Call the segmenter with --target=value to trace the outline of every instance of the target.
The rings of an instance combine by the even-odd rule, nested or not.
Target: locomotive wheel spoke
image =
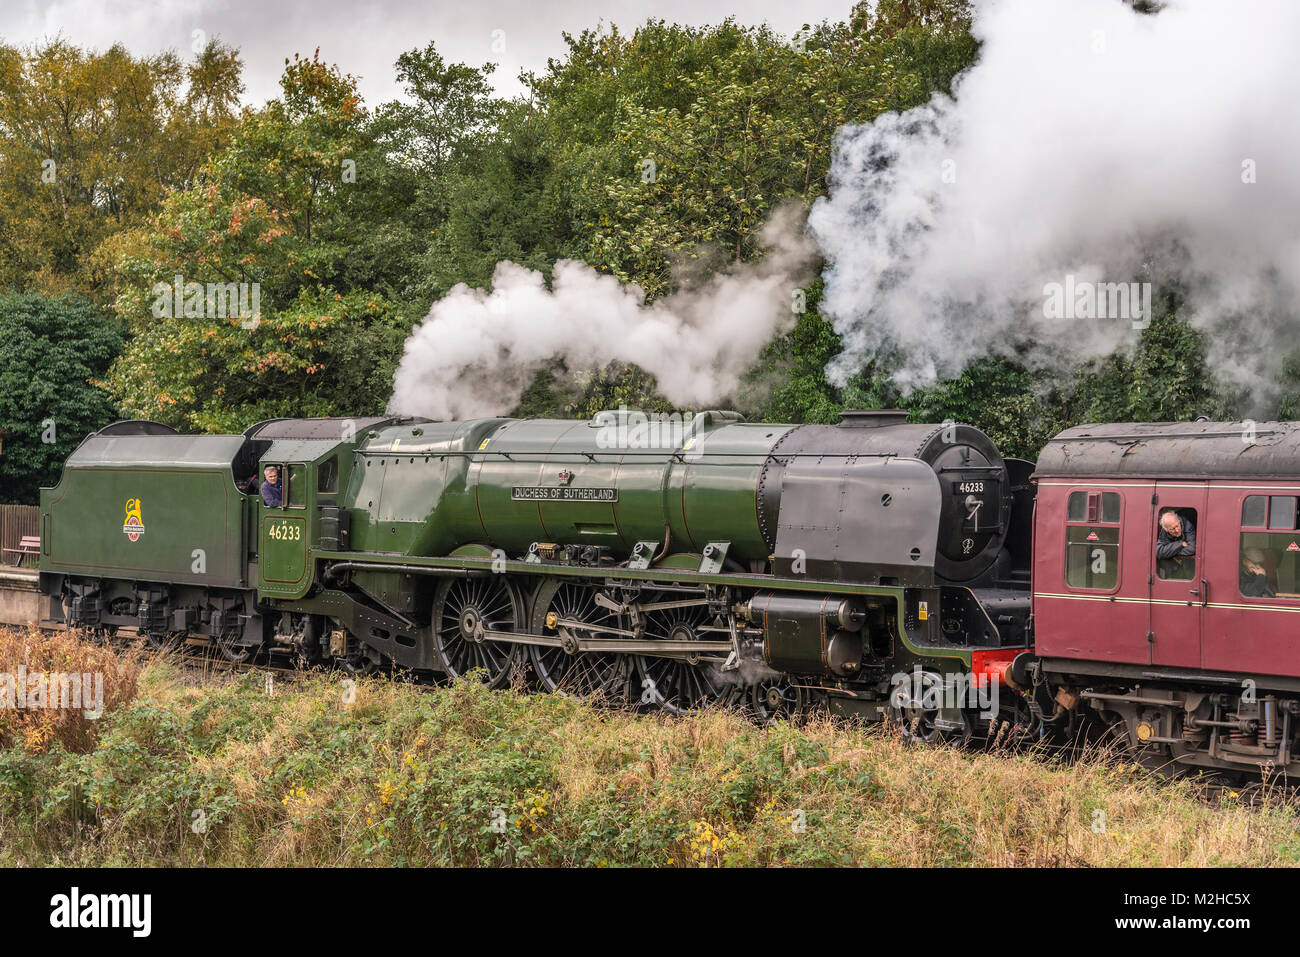
[[[934,672],[914,672],[908,682],[893,689],[889,701],[889,720],[905,741],[920,743],[932,743],[943,739],[935,723],[939,715],[935,697],[942,688],[942,679]]]
[[[508,642],[476,640],[476,631],[517,631],[522,618],[521,603],[513,586],[499,575],[489,579],[444,579],[439,585],[434,598],[431,627],[434,649],[444,671],[453,679],[477,670],[484,672],[484,681],[491,687],[498,687],[508,681],[520,658],[518,647]]]
[[[760,720],[766,723],[772,723],[782,719],[790,720],[803,711],[806,705],[806,695],[803,689],[796,686],[787,678],[782,677],[763,680],[753,686],[750,695],[751,708]]]
[[[712,664],[707,661],[692,662],[687,660],[648,656],[637,656],[641,704],[656,706],[670,713],[679,714],[710,704],[724,696],[729,689],[715,678]],[[645,616],[645,638],[659,640],[698,640],[702,637],[697,629],[711,622],[705,605],[652,611]]]
[[[626,701],[632,662],[629,655],[591,652],[571,653],[562,647],[533,645],[528,648],[534,671],[542,687],[549,692],[561,692],[608,704],[620,704]],[[534,597],[531,632],[551,636],[562,634],[555,628],[547,626],[547,620],[552,613],[559,620],[581,621],[596,626],[627,628],[623,617],[596,602],[597,589],[582,584],[550,580],[540,584]],[[599,639],[604,633],[597,627],[578,636],[585,639]]]

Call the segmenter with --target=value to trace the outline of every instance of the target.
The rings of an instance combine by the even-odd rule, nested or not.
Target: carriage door
[[[1157,484],[1149,531],[1150,631],[1148,636],[1152,664],[1192,668],[1200,667],[1204,609],[1209,599],[1204,559],[1210,538],[1206,526],[1207,485]],[[1194,529],[1196,554],[1161,559],[1157,554],[1157,542],[1162,520],[1168,512],[1176,521],[1180,535],[1185,537]]]
[[[280,466],[282,489],[282,504],[278,507],[262,505],[259,542],[259,587],[263,593],[297,597],[302,593],[308,571],[306,552],[308,539],[307,502],[308,490],[305,465]]]

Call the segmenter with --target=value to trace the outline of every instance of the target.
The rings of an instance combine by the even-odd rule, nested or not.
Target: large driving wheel
[[[484,672],[484,681],[491,687],[498,687],[507,682],[521,660],[519,646],[510,642],[483,640],[481,636],[484,631],[516,632],[524,618],[522,603],[514,586],[498,574],[488,578],[466,578],[444,579],[435,592],[432,614],[433,647],[443,670],[454,679],[478,669]]]
[[[622,637],[616,632],[605,631],[601,628],[627,629],[624,617],[596,602],[599,589],[583,584],[553,579],[540,583],[534,597],[530,625],[530,633],[564,638],[565,646],[530,646],[529,653],[539,682],[548,692],[561,692],[607,704],[626,703],[633,663],[629,655],[578,651],[572,645],[573,640]],[[581,629],[563,626],[564,621],[582,622],[593,627]]]
[[[641,703],[678,714],[708,705],[724,697],[730,688],[718,678],[718,662],[706,655],[696,655],[688,658],[671,658],[648,656],[637,656],[638,681]],[[715,637],[715,633],[699,631],[712,622],[706,605],[690,605],[685,607],[649,611],[645,616],[645,638],[656,640],[702,640]],[[692,595],[680,592],[665,592],[648,596],[644,603],[649,604],[689,599]]]

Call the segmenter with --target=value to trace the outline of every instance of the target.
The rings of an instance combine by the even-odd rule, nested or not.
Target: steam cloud
[[[497,264],[490,292],[459,285],[437,302],[407,342],[395,379],[390,412],[451,419],[504,414],[516,406],[533,375],[561,356],[573,367],[593,370],[614,361],[636,364],[656,376],[660,393],[680,408],[699,408],[734,393],[741,375],[768,342],[793,324],[792,295],[815,263],[815,251],[798,208],[780,208],[762,232],[765,256],[647,305],[639,286],[624,284],[577,261],[557,261],[549,291],[541,274],[508,261]]]
[[[827,260],[824,311],[846,346],[827,372],[841,384],[881,347],[900,350],[903,363],[894,380],[906,391],[954,373],[976,356],[1026,349],[1029,362],[1054,369],[1135,343],[1133,324],[1115,319],[1046,319],[1043,308],[1046,283],[1150,281],[1156,298],[1176,284],[1186,297],[1192,323],[1206,331],[1212,369],[1223,382],[1247,389],[1259,405],[1267,400],[1282,356],[1294,346],[1300,303],[1300,124],[1295,101],[1300,63],[1292,48],[1300,29],[1300,4],[1247,0],[1227,6],[1213,0],[1173,0],[1155,15],[1141,15],[1119,0],[1005,0],[978,5],[975,32],[983,44],[978,62],[957,80],[952,98],[941,95],[922,107],[841,130],[832,162],[830,195],[815,206],[808,222]]]
[[[1252,397],[1251,415],[1267,411],[1283,355],[1300,344],[1300,124],[1298,114],[1300,5],[1289,0],[1171,0],[1155,15],[1137,13],[1122,0],[982,0],[973,27],[982,44],[978,62],[957,79],[952,96],[840,130],[832,160],[830,194],[815,205],[807,224],[826,262],[823,310],[846,346],[827,371],[841,385],[882,347],[900,359],[895,381],[905,392],[957,373],[973,358],[1006,353],[1057,372],[1137,343],[1134,323],[1116,318],[1050,319],[1044,310],[1046,284],[1151,282],[1155,300],[1174,290],[1183,298],[1183,316],[1205,332],[1213,374]],[[557,262],[550,291],[539,274],[510,263],[499,264],[490,293],[458,286],[434,306],[407,344],[389,409],[440,418],[506,413],[515,405],[533,373],[563,355],[574,368],[596,368],[615,360],[634,362],[657,376],[662,394],[680,407],[698,407],[726,398],[762,347],[791,324],[790,298],[812,251],[804,229],[786,211],[774,217],[765,234],[773,249],[764,260],[646,306],[640,291],[573,261]]]

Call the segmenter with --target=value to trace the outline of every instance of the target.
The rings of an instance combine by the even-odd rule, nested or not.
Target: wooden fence
[[[40,514],[38,505],[0,505],[0,548],[18,548],[21,537],[28,536],[38,536],[40,532]],[[6,563],[12,563],[17,557],[0,551],[0,558]],[[34,559],[29,559],[30,562],[34,563]]]

